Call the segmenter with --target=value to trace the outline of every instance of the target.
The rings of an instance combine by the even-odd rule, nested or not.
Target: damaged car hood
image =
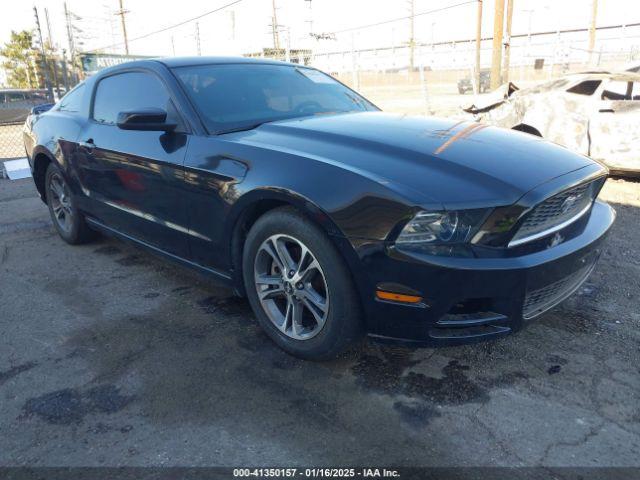
[[[474,114],[485,112],[500,105],[519,89],[516,85],[511,82],[501,85],[501,86],[489,93],[480,97],[476,98],[473,104],[461,107],[463,111]]]
[[[417,202],[438,202],[446,208],[470,208],[513,204],[523,195],[537,186],[556,177],[592,164],[593,160],[532,136],[472,122],[435,118],[409,117],[378,112],[367,112],[309,117],[273,122],[248,131],[222,135],[226,140],[248,144],[329,163],[358,172]],[[300,162],[300,173],[304,175],[304,163]],[[460,190],[465,192],[461,201]]]

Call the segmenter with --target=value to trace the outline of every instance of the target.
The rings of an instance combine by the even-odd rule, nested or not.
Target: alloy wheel
[[[317,335],[325,325],[329,310],[329,297],[326,279],[319,263],[309,248],[299,240],[287,235],[277,234],[269,237],[261,245],[256,255],[254,265],[254,281],[260,304],[272,323],[285,335],[296,340],[307,340]]]
[[[67,232],[71,231],[73,223],[73,213],[69,191],[68,187],[65,181],[59,173],[55,173],[49,177],[49,182],[50,200],[54,218],[58,225],[63,231]]]

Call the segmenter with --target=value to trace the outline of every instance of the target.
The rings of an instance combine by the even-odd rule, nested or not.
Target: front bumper
[[[369,335],[381,341],[397,341],[426,346],[441,346],[470,343],[500,337],[520,329],[532,319],[563,300],[576,290],[587,278],[600,255],[603,242],[615,218],[615,211],[605,203],[596,201],[574,236],[559,244],[531,253],[507,257],[475,258],[445,257],[399,251],[392,247],[375,248],[371,245],[360,255],[365,276],[370,287],[392,284],[419,293],[424,299],[422,303],[412,305],[376,300],[373,296],[365,295],[364,305]]]

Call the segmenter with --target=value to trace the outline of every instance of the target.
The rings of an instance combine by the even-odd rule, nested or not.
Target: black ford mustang
[[[383,113],[363,97],[316,69],[270,61],[197,57],[139,61],[105,69],[78,86],[47,112],[34,111],[25,125],[25,143],[35,183],[61,237],[71,244],[86,242],[96,230],[126,239],[222,280],[247,297],[261,325],[278,345],[294,355],[316,359],[334,356],[364,332],[381,340],[400,340],[418,345],[449,345],[502,336],[518,329],[574,292],[591,272],[615,212],[597,198],[608,171],[597,162],[530,135],[472,123],[432,118],[413,118]]]

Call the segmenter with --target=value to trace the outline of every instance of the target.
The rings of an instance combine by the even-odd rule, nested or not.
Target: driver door
[[[91,215],[106,226],[120,233],[182,258],[189,257],[187,211],[182,188],[184,176],[184,161],[189,135],[175,107],[172,95],[160,78],[152,72],[137,70],[114,74],[99,80],[94,95],[91,118],[80,135],[78,153],[75,158],[79,179],[87,198]],[[173,132],[124,130],[116,126],[118,112],[139,110],[146,108],[157,108],[166,111],[168,120],[179,125]]]

